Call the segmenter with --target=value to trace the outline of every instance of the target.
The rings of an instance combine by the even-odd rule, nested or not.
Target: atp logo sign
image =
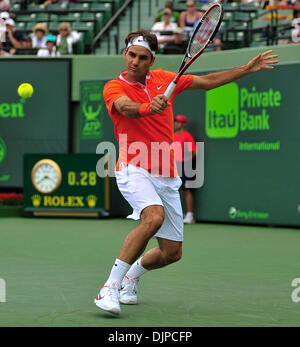
[[[206,92],[206,111],[205,118],[206,122],[205,127],[207,136],[211,138],[235,138],[240,132],[249,131],[266,131],[270,130],[270,109],[281,106],[282,97],[280,91],[275,91],[271,88],[266,91],[258,91],[254,85],[250,90],[247,88],[239,88],[238,83],[231,83]]]
[[[103,82],[89,82],[84,84],[81,88],[81,95],[80,99],[81,105],[81,139],[100,139],[103,135],[103,125],[102,116],[105,109],[105,106],[102,94],[98,92],[103,86]]]

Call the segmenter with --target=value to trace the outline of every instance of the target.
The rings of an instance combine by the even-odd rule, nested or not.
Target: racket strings
[[[195,32],[192,40],[190,44],[189,51],[191,58],[195,55],[203,48],[213,35],[222,15],[222,11],[220,7],[215,7],[203,17],[202,21],[198,28],[197,32]]]

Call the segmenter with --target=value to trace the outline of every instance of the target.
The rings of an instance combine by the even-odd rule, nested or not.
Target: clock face
[[[58,165],[53,161],[49,159],[45,159],[36,163],[32,171],[32,181],[35,187],[39,192],[44,193],[51,193],[55,191],[60,185],[61,181],[61,171]]]

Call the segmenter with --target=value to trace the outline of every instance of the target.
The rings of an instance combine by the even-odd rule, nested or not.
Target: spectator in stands
[[[176,23],[171,23],[172,12],[169,8],[165,8],[163,12],[163,22],[158,22],[154,24],[152,28],[152,32],[157,36],[158,43],[160,48],[162,48],[165,43],[170,42],[174,42],[174,35],[167,35],[162,32],[169,32],[173,33],[176,28],[178,27]]]
[[[166,1],[164,9],[165,8],[169,8],[172,12],[171,22],[176,24],[179,25],[179,20],[180,14],[178,12],[174,11],[173,10],[173,1]],[[156,15],[155,22],[162,22],[163,20],[163,10]]]
[[[298,18],[298,17],[300,14],[300,0],[296,0],[294,4],[294,8],[293,11],[294,9],[293,13],[294,11],[293,16],[294,18]]]
[[[81,34],[76,31],[72,31],[71,27],[69,23],[64,22],[60,24],[59,29],[59,34],[56,41],[57,50],[60,54],[61,55],[72,54],[73,52],[73,44],[74,44],[79,41],[80,37]]]
[[[292,22],[292,24],[293,28],[291,32],[292,40],[293,43],[300,43],[300,12],[298,12],[298,18],[294,18]]]
[[[186,4],[187,10],[182,12],[180,15],[179,24],[180,27],[188,29],[186,30],[188,31],[192,31],[194,25],[197,20],[201,19],[202,15],[203,17],[203,12],[201,11],[197,11],[196,4],[194,0],[187,0]]]
[[[10,54],[33,54],[32,47],[32,43],[31,38],[30,36],[25,34],[23,37],[22,41],[20,43],[20,47],[16,48],[13,48],[10,50]]]
[[[4,20],[0,18],[0,42],[4,42],[5,40],[6,33],[6,29],[5,20]]]
[[[215,51],[221,51],[222,49],[222,43],[220,35],[216,34],[216,35],[213,41]]]
[[[64,0],[35,0],[36,1],[31,2],[30,5],[43,4],[46,6],[57,3],[60,3],[64,1]],[[70,3],[76,3],[79,1],[77,0],[68,0],[69,4]],[[66,2],[67,0],[65,0]]]
[[[9,56],[10,54],[6,51],[3,49],[3,44],[0,40],[0,56]]]
[[[55,44],[56,41],[55,36],[51,35],[48,35],[46,38],[46,48],[40,48],[37,54],[39,56],[60,56],[60,54],[61,53],[57,52]]]
[[[33,48],[32,45],[32,40],[30,36],[28,35],[24,35],[22,43],[22,48]]]
[[[275,1],[275,4],[273,4],[273,5],[288,6],[294,5],[295,1],[296,0],[280,0],[282,1],[277,2],[279,1]],[[271,0],[270,2],[270,5],[272,5],[272,2]],[[273,1],[274,2],[274,0]]]
[[[24,39],[23,34],[19,32],[15,32],[15,23],[13,19],[10,18],[5,21],[6,29],[6,40],[3,44],[3,48],[8,52],[10,52],[10,54],[14,54],[16,48],[22,48]]]
[[[10,9],[10,1],[8,0],[0,0],[0,11],[6,11]]]
[[[41,2],[43,2],[45,6],[52,5],[50,4],[60,3],[66,0],[44,0]],[[69,3],[76,3],[79,1],[77,0],[68,0]]]
[[[46,26],[42,23],[37,23],[39,24],[36,24],[32,31],[33,31],[32,42],[32,47],[35,48],[46,48],[46,40],[47,30]]]
[[[5,21],[6,20],[10,18],[10,16],[8,12],[6,11],[0,13],[0,18]]]
[[[46,6],[57,3],[64,1],[62,0],[46,0],[44,3],[45,7]]]
[[[179,27],[174,30],[174,42],[169,42],[164,45],[162,53],[165,54],[184,54],[186,51],[188,41],[183,41],[183,29]]]

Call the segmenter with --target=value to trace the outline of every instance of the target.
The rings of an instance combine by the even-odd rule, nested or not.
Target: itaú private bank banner
[[[194,92],[184,92],[177,101],[175,111],[186,114],[189,120],[191,131],[198,141],[204,141],[205,146],[204,179],[203,187],[195,190],[196,219],[202,221],[217,221],[237,223],[271,224],[300,226],[300,90],[299,86],[300,76],[300,64],[283,64],[272,70],[265,70],[213,90],[204,93]]]

